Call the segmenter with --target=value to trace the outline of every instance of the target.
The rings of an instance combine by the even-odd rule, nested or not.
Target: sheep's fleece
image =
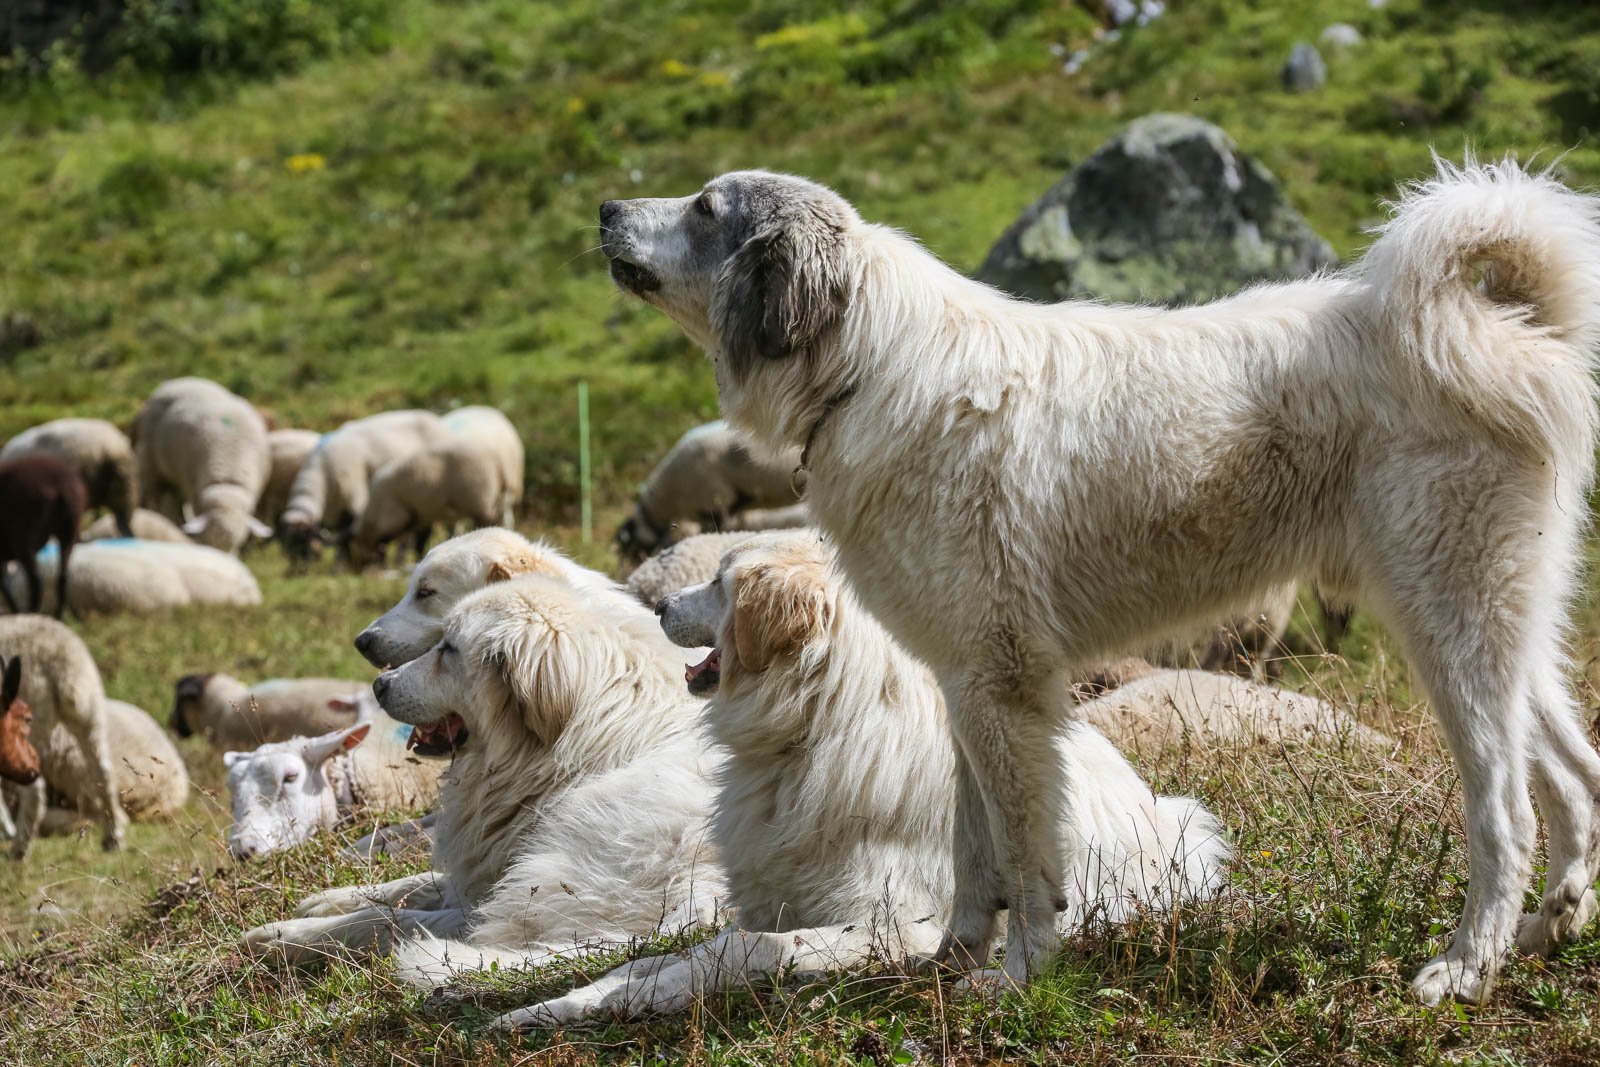
[[[68,578],[67,602],[75,614],[149,613],[188,605],[253,606],[262,602],[259,586],[249,568],[231,554],[199,544],[110,538],[81,544],[73,552]],[[51,582],[60,558],[52,544],[39,554],[39,570]],[[52,610],[55,593],[51,585],[46,596],[46,610]],[[10,574],[7,581],[20,582],[19,574]]]
[[[173,816],[182,809],[189,795],[190,779],[180,754],[162,727],[143,709],[119,700],[105,700],[106,727],[113,782],[120,803],[131,821],[149,821]],[[44,773],[52,791],[61,794],[69,807],[86,816],[95,811],[95,800],[88,790],[89,781],[81,750],[69,732],[58,722],[40,752]]]
[[[138,470],[133,447],[126,435],[109,421],[91,418],[64,418],[45,423],[23,431],[0,448],[0,459],[10,459],[32,454],[51,454],[66,461],[78,471],[87,491],[90,508],[106,508],[119,520],[126,521],[137,505],[139,498]]]

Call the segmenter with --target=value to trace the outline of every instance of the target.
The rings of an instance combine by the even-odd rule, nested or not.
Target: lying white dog
[[[683,655],[664,639],[652,617],[629,599],[575,589],[562,579],[531,574],[491,585],[464,598],[446,619],[439,642],[430,652],[380,676],[374,687],[385,710],[398,721],[415,724],[428,745],[454,750],[453,766],[445,775],[435,831],[434,872],[378,885],[332,889],[301,902],[296,918],[247,932],[246,949],[293,960],[350,949],[389,951],[396,940],[426,935],[447,939],[471,933],[487,944],[517,946],[521,956],[564,954],[713,918],[722,889],[718,866],[708,859],[704,828],[711,802],[708,749],[696,730],[701,703],[682,689]],[[435,954],[465,966],[480,959],[470,949],[444,944]]]
[[[1591,886],[1600,870],[1600,758],[1586,739],[1563,678],[1563,637],[1594,463],[1596,404],[1592,354],[1600,332],[1600,229],[1594,201],[1508,163],[1452,168],[1409,191],[1361,264],[1344,273],[1260,288],[1186,310],[1022,302],[959,275],[901,233],[865,222],[842,197],[805,179],[752,171],[721,176],[691,197],[606,202],[599,215],[614,280],[672,316],[711,356],[726,418],[771,456],[798,445],[811,478],[807,502],[868,608],[941,679],[962,753],[954,909],[941,956],[969,968],[989,959],[1000,903],[1008,904],[1006,973],[1024,980],[1053,952],[1065,868],[1056,835],[1040,831],[1069,789],[1050,738],[1062,702],[1062,671],[1239,607],[1274,584],[1303,577],[1372,606],[1400,638],[1443,728],[1463,778],[1471,872],[1461,924],[1449,949],[1422,968],[1413,985],[1422,1001],[1484,998],[1515,935],[1536,836],[1529,784],[1548,823],[1550,859],[1542,907],[1523,923],[1519,944],[1539,952],[1576,933],[1597,910]]]
[[[530,541],[512,530],[488,526],[457,536],[434,547],[414,567],[405,595],[396,605],[366,627],[355,639],[355,647],[372,665],[382,669],[407,663],[431,649],[441,637],[445,618],[463,597],[488,585],[525,574],[541,574],[562,579],[577,588],[618,606],[636,607],[632,597],[605,575],[580,565],[546,543]]]
[[[710,656],[690,671],[692,688],[717,693],[706,709],[710,729],[728,750],[713,826],[740,926],[681,955],[639,959],[566,996],[501,1016],[500,1028],[567,1024],[596,1013],[626,1016],[682,1009],[694,998],[790,968],[817,970],[857,966],[879,957],[899,960],[937,948],[952,892],[950,850],[957,765],[947,733],[943,701],[931,673],[899,648],[832,571],[830,554],[811,532],[759,536],[730,550],[715,581],[667,597],[661,608],[664,629],[682,646],[716,644]],[[1228,851],[1213,817],[1195,800],[1154,796],[1126,761],[1093,727],[1071,722],[1051,745],[1075,787],[1052,822],[1070,871],[1063,925],[1125,919],[1132,909],[1164,906],[1217,888]]]

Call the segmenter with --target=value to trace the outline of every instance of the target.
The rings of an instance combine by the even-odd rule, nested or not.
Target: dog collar
[[[791,473],[790,486],[797,499],[804,499],[807,478],[802,479],[802,475],[809,475],[811,451],[817,437],[835,410],[853,397],[859,388],[859,384],[852,384],[831,396],[825,403],[822,411],[812,425],[804,443],[799,463]]]

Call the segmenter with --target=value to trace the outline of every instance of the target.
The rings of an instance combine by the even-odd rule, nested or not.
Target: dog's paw
[[[241,937],[241,948],[246,955],[289,963],[297,962],[303,953],[303,947],[291,933],[295,924],[291,921],[266,924],[246,931]]]
[[[1494,967],[1481,961],[1461,959],[1446,953],[1436,957],[1424,966],[1412,981],[1413,993],[1422,1004],[1433,1007],[1448,999],[1453,999],[1464,1003],[1481,1004],[1488,998],[1495,984]]]
[[[495,1018],[490,1025],[493,1030],[504,1034],[519,1033],[535,1029],[546,1029],[581,1022],[588,1013],[567,1003],[575,997],[576,993],[505,1013]]]
[[[369,906],[371,901],[360,892],[360,887],[340,887],[322,891],[304,898],[295,909],[293,913],[296,918],[322,918],[346,914]]]
[[[1600,903],[1593,889],[1584,886],[1580,892],[1547,894],[1538,911],[1520,917],[1516,943],[1520,952],[1542,956],[1547,955],[1562,943],[1576,938],[1600,910]]]

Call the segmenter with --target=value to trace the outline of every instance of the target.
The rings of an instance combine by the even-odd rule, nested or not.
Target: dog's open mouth
[[[463,746],[469,734],[468,730],[461,716],[453,712],[446,717],[429,724],[414,726],[407,742],[407,749],[423,756],[438,756],[447,755]]]
[[[703,696],[714,692],[718,689],[720,681],[720,650],[714,649],[700,662],[686,667],[685,676],[689,692],[697,696]]]
[[[647,268],[621,257],[613,257],[610,262],[610,273],[613,280],[617,285],[627,291],[637,294],[642,294],[659,290],[662,286],[659,277]]]

